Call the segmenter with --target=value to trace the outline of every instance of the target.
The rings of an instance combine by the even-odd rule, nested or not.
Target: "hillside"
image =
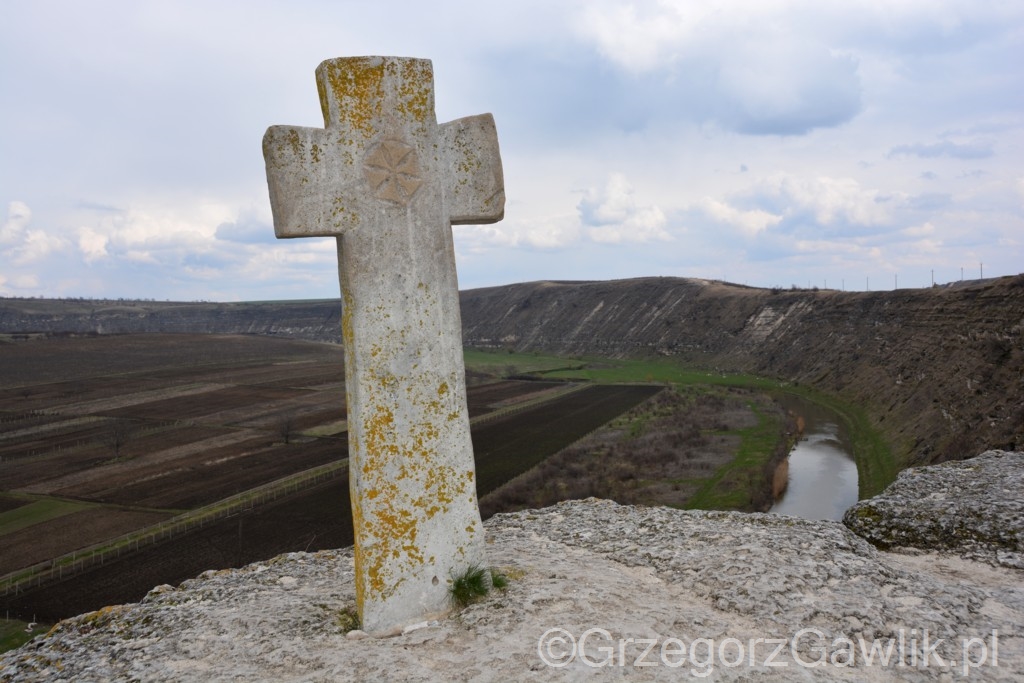
[[[864,406],[875,425],[889,438],[902,465],[957,459],[986,448],[1017,449],[1024,439],[1024,275],[940,287],[882,292],[792,291],[767,290],[694,279],[652,278],[605,282],[539,282],[467,291],[461,296],[465,345],[608,356],[655,354],[678,357],[691,363],[730,372],[748,372],[811,385]]]
[[[334,300],[286,301],[229,303],[70,299],[36,299],[0,298],[0,334],[118,334],[163,333],[255,334],[340,343],[340,304]]]
[[[674,356],[693,364],[733,372],[747,372],[810,385],[864,406],[875,425],[888,436],[902,465],[955,460],[988,448],[1014,450],[1024,443],[1024,275],[931,288],[872,292],[759,289],[697,279],[657,278],[593,282],[536,282],[461,292],[464,342],[467,346],[615,357],[653,355]],[[341,306],[336,300],[226,304],[74,300],[0,299],[0,333],[77,333],[192,332],[260,334],[338,342]]]

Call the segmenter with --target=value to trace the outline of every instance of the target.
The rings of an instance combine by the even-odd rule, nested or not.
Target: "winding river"
[[[858,473],[849,442],[836,414],[824,407],[795,397],[787,397],[781,401],[785,407],[804,419],[804,434],[789,455],[789,479],[787,489],[776,501],[770,512],[817,520],[840,520],[844,512],[858,500]]]

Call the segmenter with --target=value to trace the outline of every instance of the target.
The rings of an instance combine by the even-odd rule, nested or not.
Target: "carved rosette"
[[[413,146],[401,140],[387,138],[370,148],[364,160],[363,172],[376,197],[402,205],[407,205],[422,184],[417,153]]]

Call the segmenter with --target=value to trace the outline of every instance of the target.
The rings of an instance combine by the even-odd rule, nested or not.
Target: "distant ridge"
[[[619,357],[658,355],[676,357],[694,365],[734,372],[747,372],[810,385],[864,406],[871,420],[889,439],[901,466],[957,459],[988,449],[1019,450],[1024,442],[1024,274],[931,288],[873,292],[802,289],[762,289],[710,280],[658,277],[611,281],[541,281],[462,291],[461,298],[464,344],[482,348]],[[336,300],[224,303],[0,299],[0,335],[172,333],[256,334],[339,343],[341,304]]]
[[[0,334],[107,334],[174,333],[247,334],[286,337],[340,343],[340,304],[338,300],[313,300],[227,303],[68,299],[0,299]]]

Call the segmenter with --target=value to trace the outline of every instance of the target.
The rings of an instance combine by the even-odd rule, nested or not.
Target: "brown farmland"
[[[339,348],[325,344],[253,337],[152,335],[144,337],[102,337],[40,340],[0,345],[0,486],[0,507],[0,536],[5,548],[4,572],[53,557],[347,456],[342,358]],[[157,583],[177,583],[206,569],[236,566],[287,551],[344,546],[352,543],[347,481],[343,473],[333,480],[114,558],[75,576],[2,599],[12,613],[54,619],[112,603],[138,599]],[[489,416],[472,427],[482,495],[657,392],[650,386],[595,386],[561,395],[569,386],[558,382],[500,381],[472,385],[467,393],[471,417]],[[27,500],[72,500],[92,506],[87,510],[40,521],[30,527],[4,533],[4,515]],[[32,382],[34,365],[43,381]]]

